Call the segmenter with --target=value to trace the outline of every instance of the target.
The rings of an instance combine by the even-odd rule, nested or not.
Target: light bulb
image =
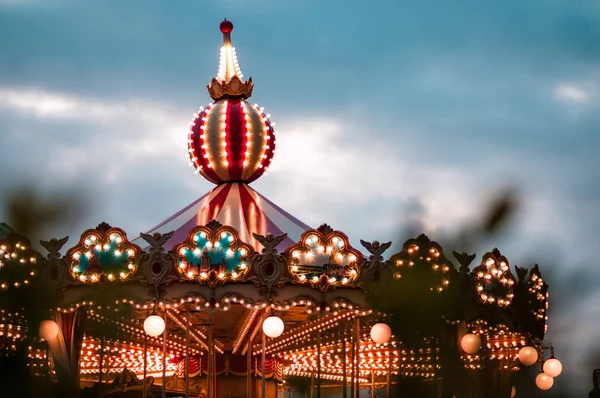
[[[530,366],[536,363],[538,359],[538,351],[533,347],[529,346],[525,346],[519,351],[518,358],[521,363],[526,366]]]
[[[152,337],[156,337],[160,335],[164,332],[165,328],[165,323],[163,318],[155,314],[151,314],[153,315],[148,316],[144,322],[144,329],[147,334]]]
[[[464,352],[471,355],[477,353],[481,347],[481,339],[479,335],[471,333],[468,333],[463,336],[461,340],[461,347]]]
[[[40,323],[39,328],[39,336],[46,341],[50,341],[54,339],[58,336],[59,332],[59,327],[55,321],[51,320],[45,320]]]
[[[391,337],[392,333],[390,326],[384,323],[376,323],[371,329],[370,335],[372,339],[375,343],[382,344],[388,342]]]
[[[554,381],[554,379],[543,372],[542,372],[537,375],[536,380],[536,384],[538,388],[545,391],[545,390],[549,390],[553,385]]]
[[[271,338],[277,338],[283,333],[284,329],[284,324],[281,318],[274,316],[268,316],[263,322],[262,328],[265,335]]]
[[[546,360],[543,365],[543,370],[548,376],[552,377],[556,377],[560,375],[562,371],[562,365],[560,361],[558,359],[554,358],[549,358],[551,359]]]

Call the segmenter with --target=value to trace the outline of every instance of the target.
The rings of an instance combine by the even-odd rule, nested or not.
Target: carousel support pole
[[[310,391],[310,398],[314,398],[314,369],[311,373]]]
[[[164,321],[165,325],[165,329],[163,333],[163,344],[162,367],[162,398],[166,398],[166,348],[167,344],[166,343],[166,337],[168,329],[167,328],[168,312],[167,308],[165,308],[163,316]]]
[[[147,398],[147,379],[146,381],[147,375],[147,333],[144,333],[143,357],[143,398]],[[146,314],[146,318],[148,316],[147,312]]]
[[[185,365],[185,398],[189,398],[189,372],[190,368],[189,359],[190,352],[189,351],[190,338],[189,329],[189,324],[186,320],[186,342]],[[189,321],[189,311],[188,309],[186,316],[186,317]]]
[[[264,332],[262,334],[262,340],[261,361],[261,370],[262,374],[261,383],[261,398],[266,398],[266,355],[265,351],[266,347],[266,336]]]
[[[212,371],[213,379],[213,397],[216,398],[217,396],[217,360],[216,362],[217,355],[213,346],[213,373]],[[212,321],[214,321],[214,317],[213,319]],[[214,347],[214,343],[213,341],[213,345]]]
[[[346,335],[345,324],[341,329],[340,336],[341,334],[342,352],[342,367],[343,371],[342,378],[342,398],[347,398],[347,374],[346,367],[347,369],[346,352],[346,341],[345,339]],[[391,397],[386,397],[389,398]]]
[[[360,390],[360,381],[359,383],[360,371],[359,373],[360,368],[359,364],[360,358],[360,321],[358,317],[353,320],[354,326],[353,324],[353,329],[355,337],[355,343],[356,347],[354,369],[355,367],[355,381],[356,387],[354,393],[355,394],[354,398],[359,398]]]
[[[252,398],[252,375],[251,370],[252,366],[251,347],[251,343],[252,343],[249,338],[248,342],[248,346],[246,358],[247,373],[246,374],[247,390],[246,397],[248,398]]]
[[[51,380],[51,368],[50,355],[51,357],[50,349],[48,345],[46,345],[46,361],[47,373],[46,371],[47,381],[50,382]],[[3,350],[5,346],[3,344]]]
[[[386,383],[386,398],[391,398],[391,381],[393,366],[393,358],[392,354],[393,354],[392,350],[391,345],[389,346],[388,359],[389,365]]]
[[[105,340],[103,336],[101,339],[100,349],[99,364],[99,379],[98,384],[99,382],[98,391],[98,396],[100,396],[103,379],[103,368],[104,352]]]
[[[211,345],[210,347],[211,333],[209,328],[207,339],[208,343],[208,345],[206,353],[206,371],[207,393],[207,398],[210,398],[210,383],[211,377],[210,379],[211,361]]]
[[[371,398],[375,398],[375,388],[376,390],[375,381],[375,372],[373,368],[371,370]]]
[[[321,333],[319,330],[317,333],[317,398],[321,398]]]
[[[356,357],[355,342],[355,336],[351,328],[350,332],[351,354],[351,361],[350,373],[351,377],[350,382],[350,398],[354,398],[354,393],[355,385],[354,381],[355,377],[355,369],[354,362]]]
[[[212,377],[213,369],[213,361],[214,351],[213,347],[214,343],[213,338],[212,315],[212,313],[209,317],[208,343],[209,347],[208,347],[207,370],[207,394],[208,398],[213,398],[213,375]]]

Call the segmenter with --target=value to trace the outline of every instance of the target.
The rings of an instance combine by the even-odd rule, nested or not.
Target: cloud
[[[89,217],[69,230],[55,232],[74,236],[104,220],[136,234],[184,207],[213,187],[186,167],[185,138],[189,120],[196,107],[208,100],[202,87],[216,71],[220,35],[216,27],[224,16],[235,22],[234,42],[239,51],[242,70],[254,78],[256,100],[267,107],[279,123],[278,149],[270,172],[252,186],[300,219],[316,226],[325,221],[347,233],[356,246],[358,239],[401,241],[409,233],[425,231],[436,240],[478,217],[481,202],[509,180],[521,184],[526,200],[523,212],[508,236],[495,242],[514,265],[533,258],[541,263],[544,274],[556,268],[551,306],[560,301],[561,275],[571,269],[586,269],[588,255],[600,249],[594,238],[600,224],[600,182],[596,164],[598,112],[587,112],[597,102],[598,80],[588,67],[600,61],[598,13],[588,5],[559,0],[545,1],[543,8],[523,1],[489,2],[463,7],[448,3],[440,14],[438,3],[424,1],[402,6],[399,12],[377,13],[372,10],[398,7],[392,1],[344,8],[321,2],[268,2],[269,10],[235,0],[214,2],[214,8],[190,1],[173,6],[151,1],[142,8],[133,0],[97,2],[92,6],[78,2],[0,0],[4,13],[0,13],[0,40],[5,62],[0,62],[0,129],[2,150],[0,181],[3,187],[29,177],[40,186],[66,185],[91,192],[99,200],[87,210]],[[562,350],[577,352],[592,340],[563,338],[564,325],[573,323],[562,313],[551,314],[551,330],[561,337],[552,341]],[[582,319],[597,318],[597,309],[583,309]],[[564,369],[573,369],[578,358],[570,358]]]
[[[555,95],[558,100],[565,101],[575,103],[587,103],[590,99],[590,94],[582,88],[572,84],[567,84],[563,83],[558,85],[555,90]]]

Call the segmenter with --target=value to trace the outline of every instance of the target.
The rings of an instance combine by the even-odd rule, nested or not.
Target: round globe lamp
[[[551,359],[546,360],[543,365],[543,372],[549,376],[552,377],[556,377],[560,375],[562,371],[562,365],[561,363],[558,359],[554,358],[549,358]]]
[[[152,337],[156,337],[160,335],[164,332],[165,328],[165,323],[163,318],[155,314],[152,314],[145,319],[144,324],[144,330],[146,334]]]
[[[392,333],[390,326],[384,323],[377,323],[371,328],[370,335],[373,341],[378,344],[383,344],[389,341],[391,337]]]
[[[262,328],[265,335],[271,338],[275,338],[280,337],[284,330],[284,324],[282,319],[277,316],[268,316],[263,322]]]
[[[553,385],[554,379],[543,372],[539,374],[538,374],[536,378],[536,384],[539,389],[545,391],[550,389]]]
[[[481,339],[479,335],[471,333],[468,333],[463,336],[461,340],[461,347],[464,352],[468,354],[476,354],[480,350],[481,346]]]
[[[59,331],[59,327],[55,321],[51,320],[45,320],[40,323],[39,328],[39,336],[46,341],[54,340],[58,335]]]
[[[521,363],[526,366],[530,366],[536,363],[538,359],[538,351],[533,347],[529,346],[525,346],[519,351],[518,358]]]

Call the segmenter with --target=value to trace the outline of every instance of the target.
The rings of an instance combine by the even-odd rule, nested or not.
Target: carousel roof
[[[170,249],[176,244],[185,240],[192,229],[197,226],[207,224],[212,220],[218,220],[221,224],[235,227],[243,241],[249,243],[258,251],[262,250],[262,245],[254,238],[253,233],[265,236],[270,233],[275,236],[287,233],[287,238],[279,244],[278,249],[283,250],[299,240],[303,232],[312,228],[279,207],[259,193],[244,183],[230,182],[218,186],[180,211],[148,231],[148,234],[160,233],[164,234],[174,230],[175,232],[163,247]],[[137,238],[132,241],[143,247],[147,245],[141,238]]]
[[[259,252],[263,246],[254,238],[253,233],[265,236],[269,234],[276,236],[286,233],[287,237],[276,247],[281,251],[298,241],[304,231],[311,228],[276,205],[247,185],[261,176],[266,172],[273,158],[276,142],[276,133],[267,113],[256,104],[250,104],[246,101],[251,95],[254,87],[251,78],[244,82],[230,35],[234,26],[227,19],[219,25],[224,38],[220,53],[220,64],[218,74],[207,87],[213,103],[200,109],[193,117],[188,134],[188,152],[191,166],[208,181],[219,185],[208,193],[147,232],[149,234],[175,232],[163,246],[168,250],[178,243],[186,239],[191,229],[214,220],[237,229],[242,240],[249,243]],[[143,247],[147,244],[139,236],[133,241]]]

